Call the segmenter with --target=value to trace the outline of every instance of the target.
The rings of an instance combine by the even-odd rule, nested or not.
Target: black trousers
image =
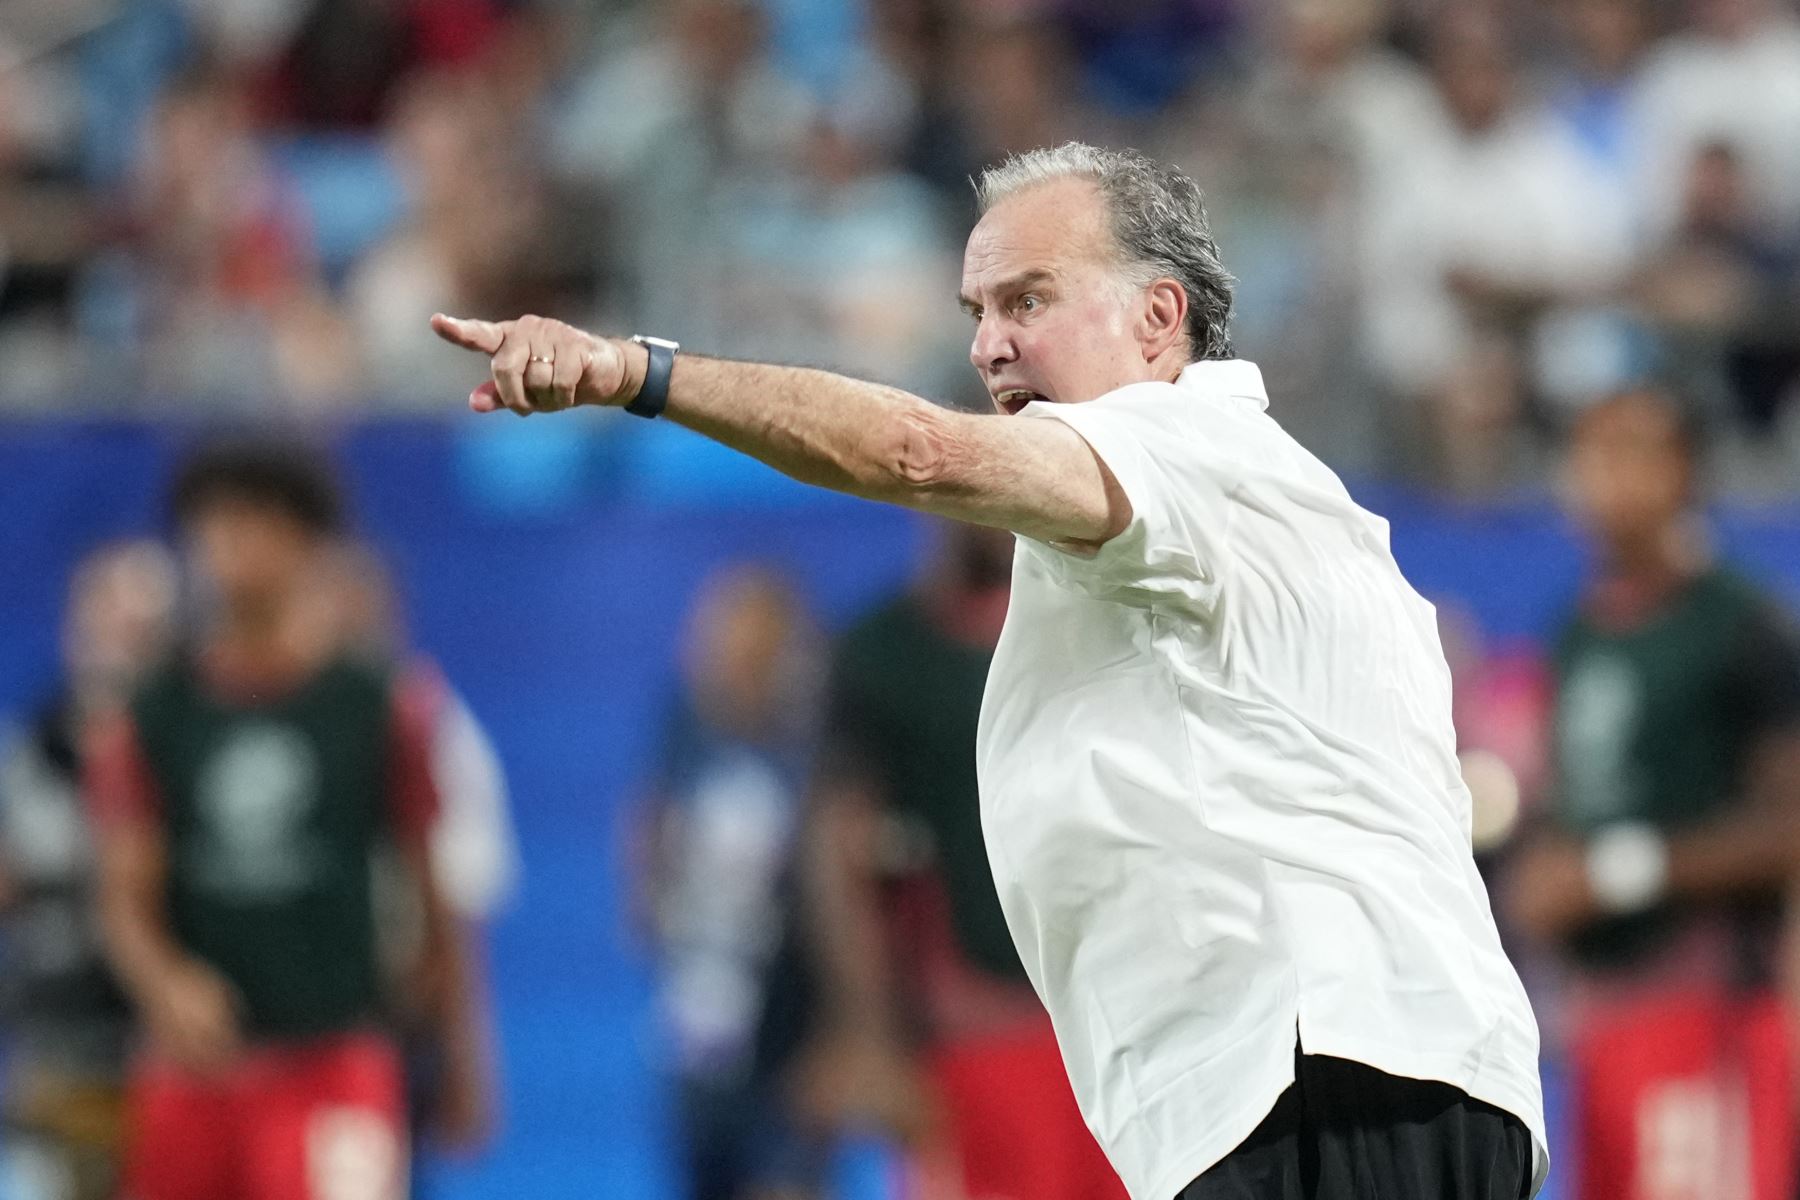
[[[1519,1119],[1448,1084],[1396,1077],[1353,1061],[1296,1053],[1296,1083],[1284,1092],[1268,1116],[1242,1144],[1185,1188],[1175,1200],[1524,1200],[1531,1182],[1533,1154],[1528,1131]]]

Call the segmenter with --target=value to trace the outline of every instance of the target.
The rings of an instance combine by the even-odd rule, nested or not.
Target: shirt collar
[[[1183,368],[1176,381],[1177,385],[1215,396],[1237,397],[1250,400],[1261,410],[1266,410],[1269,402],[1259,368],[1252,362],[1241,359],[1196,361]]]

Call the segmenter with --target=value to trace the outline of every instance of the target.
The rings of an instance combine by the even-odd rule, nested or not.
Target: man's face
[[[965,253],[960,303],[977,322],[970,357],[998,411],[1009,416],[1034,399],[1069,404],[1090,400],[1126,384],[1153,378],[1143,345],[1143,290],[1123,285],[1103,200],[1092,181],[1067,178],[1032,186],[1001,201],[985,214],[971,235]]]
[[[1584,416],[1574,433],[1567,466],[1566,493],[1574,518],[1604,542],[1617,545],[1641,542],[1658,534],[1683,513],[1691,500],[1692,472],[1676,421],[1664,407],[1652,401],[1627,396],[1604,403]]]
[[[319,541],[303,523],[284,511],[251,502],[221,498],[212,501],[192,519],[187,530],[191,564],[203,586],[231,611],[266,611],[285,602],[305,587],[311,570],[321,562]]]
[[[689,684],[697,702],[712,718],[738,729],[758,729],[777,717],[803,643],[803,616],[785,589],[755,573],[734,572],[711,580],[705,587],[685,635],[684,655]]]

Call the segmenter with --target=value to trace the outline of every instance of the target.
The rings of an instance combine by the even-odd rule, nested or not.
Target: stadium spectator
[[[339,499],[323,468],[283,446],[219,446],[189,461],[170,494],[207,617],[188,647],[139,686],[127,710],[94,732],[86,779],[99,830],[102,916],[110,956],[142,1019],[147,1041],[129,1079],[125,1192],[136,1200],[328,1200],[345,1194],[391,1199],[402,1195],[406,1175],[402,1078],[394,1040],[384,1027],[371,866],[379,846],[391,840],[406,864],[427,929],[409,989],[442,1023],[447,1063],[438,1126],[453,1144],[483,1128],[487,1102],[464,976],[460,934],[437,885],[427,842],[436,812],[429,705],[388,672],[348,658],[310,595],[341,521]]]
[[[1631,194],[1647,150],[1645,124],[1641,101],[1641,76],[1651,41],[1653,17],[1646,0],[1577,0],[1554,7],[1558,37],[1552,44],[1557,64],[1543,92],[1550,117],[1565,128],[1584,157],[1626,195],[1637,224],[1643,222],[1645,205]]]
[[[941,203],[924,183],[896,166],[897,151],[910,123],[910,97],[895,78],[880,71],[847,84],[815,108],[786,151],[790,171],[734,176],[721,187],[711,206],[720,255],[707,298],[724,331],[724,353],[769,354],[788,361],[822,353],[834,364],[853,373],[909,386],[941,388],[964,331],[928,302],[954,286],[955,258]]]
[[[1617,330],[1587,310],[1608,297],[1630,263],[1631,225],[1616,192],[1582,155],[1565,130],[1529,105],[1520,95],[1516,47],[1498,17],[1471,9],[1448,9],[1432,26],[1428,58],[1445,113],[1444,136],[1417,138],[1399,167],[1405,184],[1383,192],[1372,215],[1365,336],[1382,379],[1402,397],[1435,395],[1490,331],[1514,342],[1527,387],[1568,403],[1580,403],[1624,372]],[[1485,432],[1460,421],[1457,407],[1436,404],[1423,414],[1432,438],[1424,461],[1442,463],[1449,448]]]
[[[113,302],[128,306],[130,328],[144,355],[141,368],[152,388],[241,408],[257,403],[271,385],[281,399],[315,401],[342,394],[354,360],[345,352],[352,345],[324,294],[307,236],[300,200],[259,139],[242,82],[207,68],[195,68],[175,81],[161,99],[141,158],[134,198],[136,233],[118,279],[109,275],[104,284],[127,290]]]
[[[488,77],[473,73],[429,72],[412,76],[395,96],[385,128],[387,149],[409,197],[406,217],[354,263],[344,289],[344,303],[360,336],[358,354],[368,384],[390,406],[416,404],[441,395],[455,368],[454,358],[412,336],[420,314],[429,315],[446,295],[459,297],[476,310],[517,303],[532,308],[554,308],[556,299],[547,293],[546,228],[551,214],[538,166],[500,114]]]
[[[81,729],[124,704],[137,678],[166,652],[174,625],[177,574],[168,554],[152,542],[123,542],[102,547],[85,557],[74,571],[62,633],[64,680],[28,727],[7,731],[0,750],[0,923],[7,943],[6,968],[0,986],[9,1054],[5,1082],[6,1158],[28,1193],[17,1200],[111,1200],[115,1192],[130,1011],[103,954],[95,896],[94,846],[79,788]]]
[[[821,970],[820,1029],[797,1077],[809,1108],[840,1126],[876,1122],[913,1141],[924,1157],[947,1155],[964,1195],[1002,1200],[1098,1200],[1123,1195],[1122,1186],[1080,1118],[1048,1017],[1024,973],[1000,907],[982,831],[975,765],[975,732],[990,661],[1006,615],[1013,545],[1006,532],[945,523],[938,528],[938,550],[914,585],[864,618],[844,634],[835,654],[809,858],[809,917]]]
[[[1068,24],[1043,5],[1004,4],[961,6],[954,20],[950,56],[955,69],[952,93],[965,138],[965,167],[958,181],[962,187],[980,165],[1001,156],[1060,140],[1081,132],[1099,135],[1103,118],[1085,101],[1075,77],[1075,52]],[[967,87],[967,79],[983,79],[983,87]]]
[[[300,5],[277,5],[297,9],[298,25],[261,82],[257,105],[264,123],[280,127],[341,130],[374,128],[385,115],[396,91],[415,70],[471,65],[494,46],[502,31],[501,5],[494,0],[314,0]]]
[[[1336,468],[1364,472],[1392,470],[1396,464],[1394,425],[1402,425],[1376,385],[1363,343],[1361,313],[1382,302],[1380,295],[1366,295],[1368,222],[1390,190],[1407,187],[1404,160],[1414,142],[1441,135],[1442,109],[1423,70],[1380,40],[1388,6],[1380,0],[1284,0],[1251,14],[1252,52],[1232,87],[1210,98],[1212,136],[1172,141],[1171,155],[1190,163],[1216,197],[1220,234],[1232,247],[1239,280],[1234,317],[1238,339],[1283,399],[1282,427]]]
[[[1652,49],[1643,71],[1641,105],[1647,143],[1637,190],[1648,206],[1651,229],[1666,230],[1677,221],[1684,192],[1683,178],[1697,151],[1708,142],[1729,141],[1743,156],[1752,211],[1784,237],[1800,228],[1800,141],[1792,133],[1800,124],[1800,19],[1786,0],[1686,0],[1687,25]]]
[[[1443,114],[1431,84],[1418,65],[1380,40],[1390,7],[1382,0],[1283,0],[1255,14],[1256,53],[1243,95],[1244,117],[1260,145],[1286,145],[1290,154],[1300,153],[1321,140],[1339,149],[1352,169],[1358,192],[1402,186],[1395,174],[1406,154],[1420,141],[1442,135]]]
[[[819,1164],[789,1118],[776,1084],[804,1018],[804,1001],[792,969],[794,872],[816,703],[814,635],[809,618],[789,584],[767,569],[739,566],[716,573],[705,582],[689,618],[683,646],[684,689],[663,727],[659,756],[644,817],[638,900],[658,957],[659,1007],[672,1036],[671,1065],[679,1105],[687,1194],[698,1200],[725,1200],[800,1193],[811,1187]]]
[[[1510,905],[1517,928],[1560,952],[1571,978],[1564,1014],[1575,1101],[1581,1200],[1627,1200],[1727,1194],[1788,1200],[1794,1188],[1795,1115],[1790,1042],[1773,985],[1772,947],[1781,915],[1781,895],[1800,852],[1800,641],[1767,595],[1716,561],[1700,522],[1696,449],[1685,417],[1665,394],[1634,390],[1593,407],[1575,427],[1566,485],[1570,508],[1596,546],[1596,570],[1556,646],[1550,823],[1522,847],[1512,867]]]
[[[0,21],[0,354],[8,362],[7,378],[0,382],[0,398],[41,403],[68,387],[74,373],[67,338],[76,281],[84,258],[94,252],[103,224],[93,198],[84,186],[79,129],[86,115],[75,66],[65,48],[71,29],[82,29],[84,17],[41,3],[10,6]]]
[[[1636,276],[1634,294],[1643,313],[1657,330],[1666,358],[1665,369],[1701,401],[1716,428],[1763,432],[1775,423],[1792,389],[1800,382],[1800,236],[1779,237],[1773,224],[1756,220],[1742,156],[1729,142],[1715,141],[1698,146],[1683,182],[1680,217],[1674,229],[1647,255]]]
[[[606,27],[593,60],[578,67],[566,95],[554,107],[548,141],[558,175],[587,191],[608,219],[579,223],[609,231],[590,251],[599,257],[599,274],[617,280],[620,301],[640,320],[714,337],[730,333],[722,315],[705,302],[712,284],[721,231],[712,223],[714,192],[729,178],[775,172],[812,113],[812,100],[801,86],[779,74],[768,57],[765,20],[752,0],[678,0],[659,16],[638,13],[639,29],[617,18]]]

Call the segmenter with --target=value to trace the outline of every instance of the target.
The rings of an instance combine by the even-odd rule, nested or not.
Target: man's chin
[[[1016,415],[1027,405],[1031,403],[1055,403],[1054,398],[1038,393],[1032,393],[1031,395],[1017,398],[1001,399],[996,398],[994,402],[996,409],[1001,415],[1010,416]]]

